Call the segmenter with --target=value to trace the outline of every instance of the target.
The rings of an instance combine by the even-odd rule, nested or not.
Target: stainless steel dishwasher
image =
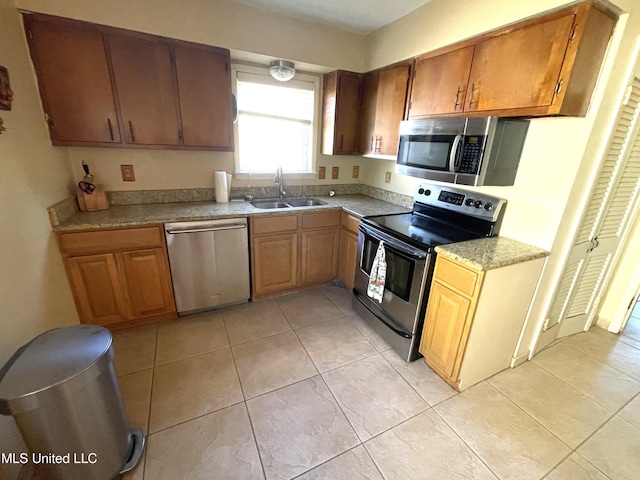
[[[168,223],[164,225],[172,279],[178,315],[183,315],[226,305],[247,302],[250,296],[249,263],[247,225],[247,218],[235,218],[218,220]]]

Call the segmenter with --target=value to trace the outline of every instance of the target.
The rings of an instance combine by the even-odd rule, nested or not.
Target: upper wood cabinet
[[[156,41],[123,35],[107,35],[117,93],[124,129],[124,135],[126,144],[179,146],[180,140],[176,98],[174,94],[173,70],[171,53],[168,45]]]
[[[490,115],[511,116],[564,115],[585,116],[616,19],[588,1],[538,18],[530,19],[458,44],[416,58],[408,118],[412,119],[442,115]]]
[[[360,74],[338,70],[325,75],[323,81],[323,100],[322,153],[326,155],[353,155],[357,153],[357,141],[358,113],[360,102]]]
[[[191,147],[207,147],[220,149],[233,150],[233,115],[229,51],[209,48],[174,46],[174,53],[180,109],[183,129],[183,145]]]
[[[25,14],[24,20],[53,145],[206,150],[233,151],[230,57],[228,50],[37,14]]]
[[[359,122],[359,153],[367,155],[396,156],[399,134],[399,127],[404,114],[407,93],[410,65],[400,65],[391,68],[370,72],[364,75],[362,86],[362,98]]]
[[[462,112],[467,90],[467,85],[474,49],[473,45],[435,56],[426,55],[416,59],[414,67],[415,71],[413,81],[411,100],[408,118],[413,119],[435,114],[452,113]]]
[[[32,56],[36,69],[40,91],[53,145],[65,145],[69,142],[85,143],[120,143],[121,139],[116,108],[111,86],[107,56],[101,33],[81,26],[35,21],[33,15],[26,15],[25,21]]]

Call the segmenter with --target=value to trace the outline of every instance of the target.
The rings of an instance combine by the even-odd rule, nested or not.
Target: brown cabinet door
[[[175,47],[174,50],[183,134],[183,145],[190,147],[199,147],[230,151],[233,151],[231,81],[229,63],[229,51],[215,49]]]
[[[354,234],[343,228],[341,232],[340,241],[338,263],[338,273],[337,275],[339,279],[350,292],[354,288],[354,283],[355,273],[357,265],[357,235]]]
[[[29,38],[32,56],[37,73],[39,86],[45,112],[48,117],[51,138],[54,145],[64,145],[70,142],[119,143],[121,139],[103,39],[102,33],[80,27],[32,20],[25,16],[25,23]]]
[[[298,233],[291,233],[261,237],[253,237],[252,242],[252,275],[254,295],[258,295],[290,289],[297,285]]]
[[[135,317],[139,317],[167,312],[175,311],[169,268],[163,248],[155,248],[142,250],[122,252],[122,265],[127,295]]]
[[[124,295],[115,253],[107,253],[105,254],[71,257],[66,260],[72,289],[80,317],[81,323],[86,324],[105,325],[125,320],[129,317],[126,299]]]
[[[343,71],[334,71],[324,76],[323,81],[322,144],[322,153],[326,155],[341,154],[357,154],[358,138],[358,116],[360,97],[360,75],[356,73]]]
[[[357,154],[357,125],[360,96],[360,78],[358,74],[347,72],[339,72],[338,77],[336,108],[336,121],[335,130],[334,153],[339,154]]]
[[[380,71],[368,72],[363,76],[362,85],[362,99],[359,114],[358,153],[367,155],[375,153],[376,116]]]
[[[449,289],[436,281],[432,285],[427,308],[423,333],[420,346],[420,352],[424,355],[426,363],[453,382],[457,382],[457,373],[466,343],[466,338],[463,338],[471,301],[463,296]]]
[[[374,147],[376,153],[382,155],[397,155],[400,122],[403,118],[409,77],[409,65],[404,65],[381,71],[379,79],[376,111]]]
[[[302,252],[301,271],[303,284],[309,284],[336,279],[338,256],[339,240],[340,230],[336,228],[334,229],[326,229],[302,232]]]
[[[409,112],[409,119],[414,119],[436,114],[440,114],[462,112],[465,99],[465,94],[475,48],[472,45],[437,56],[425,56],[416,58]]]
[[[125,142],[129,144],[152,145],[179,145],[179,130],[173,76],[173,68],[169,48],[166,44],[158,42],[124,35],[109,35],[108,40],[120,109],[123,123]]]
[[[546,106],[550,106],[554,99],[554,94],[559,78],[574,22],[575,15],[571,14],[566,16],[527,26],[476,44],[465,105],[465,111],[478,111]]]

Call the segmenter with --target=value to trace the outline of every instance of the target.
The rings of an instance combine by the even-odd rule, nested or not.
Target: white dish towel
[[[372,266],[367,291],[367,295],[380,303],[382,303],[385,284],[387,264],[386,263],[386,255],[383,243],[384,242],[380,241]]]

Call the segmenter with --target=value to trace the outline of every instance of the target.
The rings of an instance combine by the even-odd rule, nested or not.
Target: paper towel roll
[[[219,203],[227,203],[229,200],[229,192],[227,180],[227,176],[226,172],[222,171],[214,171],[214,182],[216,202]]]

